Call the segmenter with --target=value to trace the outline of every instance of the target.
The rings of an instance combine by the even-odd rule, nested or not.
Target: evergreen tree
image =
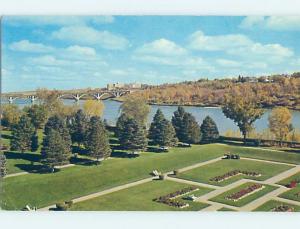
[[[177,142],[176,134],[174,129],[171,123],[166,119],[165,118],[161,110],[159,109],[158,109],[154,117],[149,130],[149,139],[151,139],[155,145],[156,144],[157,144],[161,146],[174,146]]]
[[[134,119],[130,117],[128,117],[124,124],[124,129],[119,133],[120,135],[119,139],[120,143],[120,144],[124,149],[133,150],[145,150],[147,146],[146,128],[137,121]]]
[[[46,165],[52,169],[52,173],[54,170],[54,166],[67,164],[68,163],[71,156],[71,153],[70,146],[66,144],[66,143],[63,137],[59,131],[52,129],[54,130],[50,130],[43,140],[43,147],[41,152],[43,157],[42,162]]]
[[[50,117],[45,125],[44,131],[44,135],[48,135],[51,130],[55,130],[59,132],[68,146],[71,146],[71,137],[68,128],[66,127],[66,123],[64,119],[58,115],[53,115],[55,116]]]
[[[88,119],[82,109],[78,110],[72,118],[71,118],[69,127],[70,127],[71,138],[73,143],[77,142],[78,146],[80,146],[83,142],[84,144],[87,129],[88,127]]]
[[[192,114],[186,112],[183,117],[182,124],[182,133],[181,131],[182,138],[182,142],[189,143],[199,143],[201,139],[201,136],[200,127],[195,118]]]
[[[0,157],[0,178],[1,178],[5,177],[7,173],[6,164],[6,158],[4,154],[1,154]]]
[[[109,157],[111,153],[111,149],[109,143],[109,139],[108,134],[103,123],[99,117],[94,116],[90,120],[85,143],[85,147],[88,151],[88,154],[93,157],[94,157],[99,161],[100,158],[105,158]]]
[[[213,119],[209,116],[206,116],[206,117],[203,121],[200,128],[201,130],[201,141],[205,143],[215,142],[219,137],[219,132],[216,124]]]
[[[31,151],[34,152],[38,150],[39,145],[38,140],[38,136],[36,131],[34,131],[34,133],[31,138]]]
[[[121,134],[124,132],[125,124],[128,119],[128,116],[126,114],[122,113],[119,117],[116,123],[116,125],[115,134],[117,138],[120,138]]]
[[[183,107],[179,106],[177,110],[178,111],[175,111],[173,116],[172,119],[172,124],[175,130],[177,138],[180,140],[178,141],[183,141],[182,128],[183,130],[183,118],[185,113],[186,113]]]
[[[32,140],[34,133],[34,128],[29,117],[25,115],[22,115],[20,118],[19,122],[13,127],[12,134],[12,138],[10,143],[11,145],[11,150],[24,152],[27,150],[31,149]]]

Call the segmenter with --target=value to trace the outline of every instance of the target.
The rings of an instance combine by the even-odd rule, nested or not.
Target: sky
[[[124,83],[137,82],[155,85],[165,83],[171,83],[204,78],[212,79],[237,77],[238,75],[249,76],[289,73],[300,71],[300,16],[266,16],[233,17],[227,16],[220,17],[214,16],[4,16],[2,23],[2,92],[9,92],[34,90],[38,88],[58,89],[95,88],[104,87],[108,83],[120,82]]]

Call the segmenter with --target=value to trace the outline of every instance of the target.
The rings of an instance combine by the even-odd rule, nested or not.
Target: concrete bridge
[[[72,99],[76,101],[77,103],[80,99],[89,98],[95,99],[97,100],[101,100],[105,96],[112,98],[117,98],[127,94],[129,94],[133,91],[127,90],[105,90],[101,91],[92,93],[63,93],[58,95],[58,99]],[[38,98],[35,93],[30,94],[26,93],[22,94],[20,93],[18,94],[2,94],[2,99],[6,100],[7,101],[11,104],[17,99],[27,99],[32,103],[34,103]]]

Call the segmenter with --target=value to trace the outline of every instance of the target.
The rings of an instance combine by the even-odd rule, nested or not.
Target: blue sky
[[[102,87],[111,82],[138,82],[152,84],[190,80],[235,77],[239,75],[254,76],[281,73],[291,73],[300,70],[300,17],[273,16],[269,17],[256,16],[246,17],[186,16],[67,16],[31,16],[13,17],[4,17],[3,24],[3,51],[2,88],[3,92],[33,90],[39,87],[62,89]]]

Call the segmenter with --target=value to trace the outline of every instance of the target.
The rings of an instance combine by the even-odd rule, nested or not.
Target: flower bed
[[[178,197],[189,193],[194,191],[198,190],[198,188],[193,186],[191,186],[175,192],[167,194],[168,195],[158,197],[158,198],[153,199],[153,201],[166,204],[170,206],[181,208],[187,207],[190,205],[188,204],[177,200],[173,200]]]
[[[226,197],[226,199],[230,200],[237,201],[247,196],[264,188],[266,186],[264,186],[260,184],[253,184],[241,190]]]
[[[274,208],[270,210],[273,212],[293,212],[294,210],[294,208],[290,206],[286,205],[279,205]]]
[[[220,176],[216,176],[216,177],[210,179],[210,181],[217,182],[221,182],[230,178],[237,175],[245,175],[247,176],[258,177],[262,175],[256,172],[252,172],[239,170],[234,170],[232,171],[231,171]]]

